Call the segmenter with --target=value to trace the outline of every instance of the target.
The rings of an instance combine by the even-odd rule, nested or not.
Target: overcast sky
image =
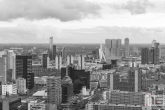
[[[54,37],[54,43],[98,43],[103,42],[107,38],[111,39],[115,38],[119,38],[123,40],[127,37],[129,38],[131,43],[150,43],[154,39],[161,43],[165,43],[165,0],[0,0],[0,43],[49,43],[49,37],[52,36]]]

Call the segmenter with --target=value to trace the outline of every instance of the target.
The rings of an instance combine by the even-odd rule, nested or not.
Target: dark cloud
[[[36,19],[40,19],[55,18],[60,20],[63,21],[79,20],[86,16],[90,14],[95,15],[99,15],[98,11],[100,8],[101,7],[97,4],[96,4],[82,0],[4,0],[0,1],[0,20],[2,21],[6,21],[19,18],[24,18],[32,20]]]

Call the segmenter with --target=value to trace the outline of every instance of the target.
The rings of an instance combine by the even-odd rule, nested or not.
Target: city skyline
[[[68,1],[64,0],[55,0],[57,1],[49,0],[45,1],[41,0],[34,1],[30,0],[26,1],[18,1],[0,0],[0,14],[4,16],[0,16],[0,43],[47,43],[49,37],[54,36],[54,43],[99,43],[100,41],[104,42],[105,39],[109,39],[118,38],[120,39],[129,38],[131,43],[149,43],[154,39],[161,43],[165,43],[163,40],[165,33],[165,27],[163,23],[165,20],[165,6],[165,1],[163,0],[114,0],[78,0],[74,1],[72,0]],[[33,3],[33,5],[30,4]]]

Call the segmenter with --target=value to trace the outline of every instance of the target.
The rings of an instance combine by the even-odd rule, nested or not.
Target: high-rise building
[[[55,60],[56,64],[55,62],[56,65],[56,69],[60,70],[62,66],[62,56],[60,55],[56,55],[56,62]]]
[[[53,45],[53,60],[55,60],[56,56],[56,45]]]
[[[7,75],[6,77],[7,73],[6,69],[7,65],[6,62],[6,58],[7,57],[4,56],[0,57],[0,76],[2,76],[2,80],[1,84],[6,84],[6,83],[7,78],[6,80]]]
[[[151,60],[150,55],[151,57],[150,53],[151,55],[149,48],[142,48],[141,51],[141,63],[143,64],[147,64],[151,63],[151,61],[150,58]]]
[[[26,88],[26,79],[22,78],[17,78],[16,81],[17,86],[17,90],[19,94],[26,94],[27,90],[26,92],[27,89]]]
[[[61,77],[50,76],[52,77],[48,77],[47,80],[47,102],[50,104],[56,104],[57,106],[61,103],[62,99],[62,95],[61,84]]]
[[[27,79],[27,75],[28,73],[32,73],[32,56],[17,55],[16,58],[16,78],[21,77]]]
[[[47,53],[43,53],[45,54],[42,54],[42,66],[43,68],[47,68],[48,66],[49,60],[48,62],[49,58],[49,57]]]
[[[53,60],[53,37],[50,37],[49,42],[49,54],[50,60]]]
[[[62,64],[65,64],[67,59],[67,54],[66,47],[63,47],[62,51],[61,49],[62,57]]]
[[[74,87],[74,94],[79,94],[81,91],[83,86],[86,86],[87,89],[90,89],[90,71],[81,70],[77,70],[70,66],[69,68],[68,66],[68,75],[72,80]],[[61,68],[61,78],[63,79],[66,75],[66,68],[62,67],[64,68]]]
[[[129,57],[129,38],[125,38],[125,57]]]
[[[73,85],[72,80],[68,75],[68,69],[66,69],[66,75],[62,80],[62,103],[68,102],[69,100],[73,95]]]
[[[67,55],[67,64],[68,66],[72,64],[73,64],[73,56],[71,55]]]
[[[118,73],[112,73],[108,74],[108,80],[109,78],[108,82],[109,80],[108,84],[110,89],[113,90],[118,90],[125,91],[136,92],[141,91],[142,79],[142,74],[141,69],[137,68],[131,68],[125,76],[122,75],[124,74]]]
[[[159,64],[159,59],[160,61],[159,57],[160,59],[160,48],[159,43],[158,43],[154,40],[152,43],[152,47],[150,48],[142,48],[141,51],[141,63],[144,64]]]
[[[26,79],[26,85],[28,89],[30,89],[34,87],[34,73],[32,73],[32,56],[17,55],[16,58],[16,78],[20,78],[19,77]]]
[[[13,50],[6,50],[2,52],[1,53],[0,57],[1,59],[0,63],[1,61],[1,67],[0,71],[4,71],[5,69],[5,73],[3,74],[2,74],[4,79],[3,80],[3,84],[6,84],[8,82],[12,82],[12,80],[15,80],[15,72],[16,74],[15,65],[16,65],[15,62],[15,52],[14,54]],[[3,61],[3,65],[2,63]]]
[[[114,60],[118,60],[121,59],[121,39],[106,39],[105,42],[105,54],[106,62],[109,63],[113,63],[110,61]]]
[[[83,70],[81,69],[85,69],[84,68],[85,64],[84,66],[85,60],[85,56],[84,55],[80,55],[78,58],[78,69]]]

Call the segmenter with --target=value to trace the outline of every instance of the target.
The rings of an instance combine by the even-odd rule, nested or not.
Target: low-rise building
[[[18,110],[18,109],[21,105],[21,98],[19,96],[15,95],[11,95],[6,97],[1,97],[0,100],[0,110]]]
[[[6,93],[10,95],[13,94],[17,94],[17,84],[5,84],[7,85],[2,85],[2,95],[6,95]]]
[[[17,89],[19,94],[26,94],[27,90],[26,87],[26,79],[22,78],[18,78],[17,80],[16,78]]]

